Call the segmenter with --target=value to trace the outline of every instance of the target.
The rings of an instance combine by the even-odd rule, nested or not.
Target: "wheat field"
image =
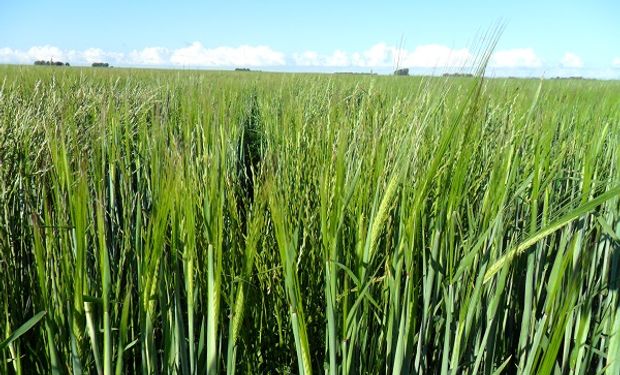
[[[612,81],[346,75],[0,66],[0,374],[214,374],[218,373],[327,374],[437,373],[442,374],[620,374],[620,83]]]

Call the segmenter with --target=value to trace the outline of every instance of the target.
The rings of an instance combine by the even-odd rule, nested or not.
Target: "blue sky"
[[[362,1],[350,2],[322,1],[142,1],[34,1],[0,0],[0,63],[31,63],[35,59],[67,60],[74,65],[86,65],[96,61],[106,61],[118,66],[226,68],[239,66],[272,70],[303,71],[339,71],[343,70],[389,72],[397,65],[417,71],[450,71],[471,65],[482,43],[482,35],[500,23],[505,27],[490,63],[497,75],[580,75],[604,78],[620,78],[620,0],[565,1],[556,0],[490,1],[479,0],[459,1]]]

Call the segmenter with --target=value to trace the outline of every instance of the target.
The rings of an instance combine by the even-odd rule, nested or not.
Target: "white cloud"
[[[295,63],[295,65],[302,66],[318,66],[323,65],[322,60],[318,53],[314,51],[306,51],[302,53],[293,53],[293,60]]]
[[[94,62],[106,62],[118,65],[156,65],[160,66],[173,65],[208,66],[278,66],[286,64],[285,55],[266,46],[251,46],[243,45],[235,48],[231,47],[221,47],[210,49],[205,48],[200,42],[194,42],[189,46],[171,51],[162,47],[148,47],[141,50],[134,50],[126,54],[121,52],[107,51],[97,48],[91,48],[81,51],[72,50],[64,51],[57,47],[48,45],[32,47],[26,51],[12,48],[0,48],[0,63],[12,63],[29,64],[37,60],[50,60],[68,62],[72,64],[90,64]]]
[[[362,52],[358,52],[348,53],[341,50],[337,50],[328,55],[322,55],[314,51],[307,51],[300,53],[294,53],[292,56],[292,61],[295,65],[300,66],[343,67],[353,66],[358,67],[385,67],[393,65],[394,49],[384,43],[379,43]]]
[[[102,49],[96,48],[89,48],[82,53],[82,56],[85,61],[89,63],[98,62],[103,62],[104,52]]]
[[[38,46],[32,47],[27,51],[27,55],[31,58],[35,60],[46,60],[61,61],[65,60],[65,53],[58,48],[53,46],[46,45],[44,46]]]
[[[173,49],[155,46],[130,51],[125,53],[104,50],[100,48],[90,48],[83,50],[64,50],[51,45],[36,46],[24,50],[0,47],[0,63],[10,63],[31,64],[36,60],[50,60],[68,62],[73,65],[89,65],[93,62],[107,62],[115,66],[180,66],[203,67],[287,67],[293,69],[297,68],[301,70],[305,67],[332,68],[343,68],[355,70],[365,70],[370,69],[382,72],[389,72],[397,66],[404,68],[425,69],[471,67],[476,61],[476,56],[467,48],[453,48],[437,44],[420,45],[412,49],[401,49],[386,43],[378,43],[365,50],[351,51],[338,50],[328,53],[323,53],[310,50],[286,54],[264,45],[255,46],[245,45],[230,47],[207,48],[200,42],[194,42],[184,47]],[[540,68],[549,69],[530,47],[494,52],[488,67],[504,73],[518,71],[518,75],[540,73]],[[580,57],[568,51],[556,68],[583,68],[583,63]],[[620,68],[620,55],[611,61],[613,67]]]
[[[428,68],[445,67],[464,67],[473,62],[473,56],[467,48],[459,49],[454,49],[441,45],[432,44],[420,46],[411,51],[401,51],[399,61],[399,66],[410,67]]]
[[[340,50],[336,50],[333,54],[327,57],[326,61],[326,65],[329,66],[338,67],[342,67],[349,66],[350,64],[348,55],[344,52]]]
[[[17,63],[25,63],[32,62],[30,58],[28,57],[27,52],[20,51],[4,47],[6,48],[0,48],[0,62]]]
[[[148,47],[138,51],[139,50],[134,50],[129,53],[129,63],[137,65],[165,65],[168,63],[170,52],[166,48],[158,47]]]
[[[125,63],[125,54],[118,52],[108,52],[103,50],[99,48],[90,48],[82,52],[76,52],[75,57],[78,61],[82,62],[83,61],[89,64],[96,62],[105,62],[117,64],[121,64]]]
[[[91,48],[81,51],[70,50],[66,51],[54,46],[46,45],[44,46],[35,46],[25,51],[16,49],[6,48],[0,48],[0,62],[7,63],[11,63],[30,64],[37,60],[70,62],[68,63],[88,64],[95,62],[124,63],[124,54],[117,52],[107,52],[98,48]]]
[[[309,51],[293,54],[294,65],[301,66],[345,67],[392,68],[396,66],[415,68],[423,68],[462,67],[472,63],[473,57],[469,49],[453,49],[440,45],[425,45],[417,47],[413,50],[400,49],[383,43],[378,43],[364,51],[348,53],[341,50],[336,50],[330,55],[321,55],[314,51]]]
[[[361,53],[357,52],[353,53],[351,59],[353,66],[364,67],[387,67],[394,66],[395,48],[384,43],[378,43]]]
[[[350,66],[350,60],[348,54],[340,50],[336,50],[331,55],[323,56],[314,51],[307,51],[300,53],[294,53],[292,57],[293,62],[298,66],[313,66],[336,67],[343,67]]]
[[[620,57],[615,57],[617,58],[614,58],[612,62],[612,66],[620,68]]]
[[[283,53],[274,50],[267,46],[253,46],[243,45],[235,48],[231,47],[219,47],[210,49],[206,48],[199,42],[194,42],[190,46],[178,49],[173,51],[169,61],[174,65],[205,66],[278,66],[285,65],[285,58]]]
[[[522,48],[518,49],[514,49],[496,52],[491,56],[490,66],[496,68],[537,68],[542,66],[542,61],[531,48]]]
[[[63,51],[56,47],[48,45],[44,46],[36,46],[32,47],[26,51],[8,48],[0,48],[0,62],[23,63],[31,63],[36,60],[44,60],[63,61],[67,55]]]
[[[567,68],[582,68],[583,66],[583,62],[581,58],[577,55],[573,53],[569,52],[565,53],[560,63],[562,67]]]

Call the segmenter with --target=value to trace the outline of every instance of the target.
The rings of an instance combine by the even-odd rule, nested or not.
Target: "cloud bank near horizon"
[[[89,65],[95,62],[107,62],[116,66],[157,67],[190,67],[194,68],[241,67],[259,68],[263,67],[307,70],[332,68],[337,70],[350,69],[373,69],[388,72],[397,67],[403,67],[415,69],[470,69],[478,64],[478,57],[467,48],[452,48],[437,44],[420,45],[412,49],[401,49],[385,43],[378,43],[363,51],[346,51],[339,49],[329,54],[323,54],[310,50],[288,54],[276,50],[266,45],[251,46],[245,45],[234,47],[223,46],[212,48],[205,47],[201,42],[196,41],[186,46],[175,49],[160,47],[147,47],[143,49],[126,52],[106,51],[99,48],[89,48],[85,50],[64,50],[53,45],[34,46],[26,50],[14,49],[6,47],[0,49],[0,63],[30,64],[37,60],[50,60],[68,62],[74,65]],[[576,73],[584,68],[582,57],[567,51],[559,62],[544,62],[531,47],[495,51],[491,56],[487,67],[500,71],[536,71],[554,69],[559,72]],[[603,70],[608,74],[620,66],[620,57],[611,61],[609,69]]]

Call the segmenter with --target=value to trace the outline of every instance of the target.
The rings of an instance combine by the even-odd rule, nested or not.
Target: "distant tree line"
[[[370,75],[374,76],[379,74],[375,72],[350,72],[344,71],[342,72],[334,72],[334,74],[339,75]]]
[[[249,72],[252,71],[248,68],[235,68],[235,71],[245,72]]]
[[[95,67],[101,67],[105,68],[112,67],[107,63],[99,62],[95,62],[90,66]]]
[[[571,76],[565,77],[557,76],[550,79],[557,80],[581,80],[585,79],[584,77],[580,76]]]
[[[408,76],[409,74],[409,69],[407,68],[402,68],[394,71],[394,75],[397,76]]]
[[[68,62],[64,63],[60,61],[56,61],[48,60],[50,61],[40,60],[36,60],[34,63],[34,65],[38,65],[55,66],[70,66],[70,64]]]
[[[443,77],[473,77],[473,74],[467,73],[445,73],[444,72]]]

